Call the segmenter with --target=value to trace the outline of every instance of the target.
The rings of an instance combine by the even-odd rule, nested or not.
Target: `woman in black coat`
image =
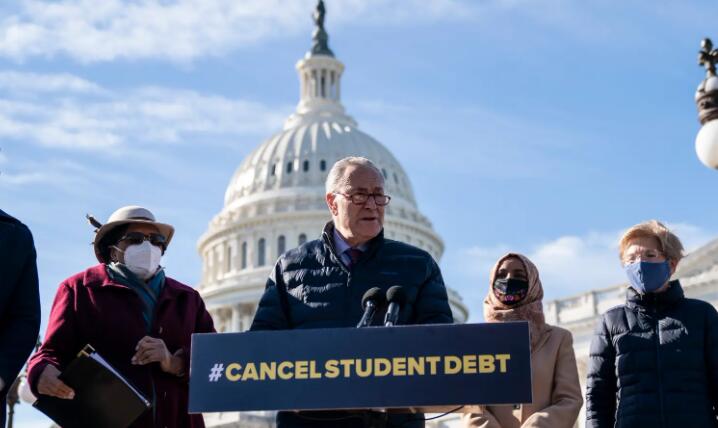
[[[587,427],[671,427],[690,428],[718,427],[716,412],[718,405],[718,313],[712,305],[700,300],[685,298],[679,281],[669,281],[682,257],[683,247],[678,238],[659,222],[655,220],[635,225],[625,233],[620,242],[620,257],[629,280],[626,303],[609,310],[601,318],[591,343],[586,396]]]

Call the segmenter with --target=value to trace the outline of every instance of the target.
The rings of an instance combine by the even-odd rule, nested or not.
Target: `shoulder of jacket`
[[[176,290],[187,293],[195,295],[200,298],[199,292],[196,289],[177,280],[173,278],[166,276],[165,279],[166,285],[170,285],[172,287]]]
[[[104,279],[107,275],[105,271],[105,266],[102,264],[98,264],[70,276],[60,283],[60,288],[66,288],[75,289],[79,287],[85,287],[98,285],[104,282]]]
[[[324,243],[320,238],[315,240],[309,241],[297,247],[288,250],[279,256],[278,260],[284,264],[291,263],[303,259],[309,255],[313,254],[322,253],[326,251]]]
[[[706,301],[700,299],[690,298],[684,298],[682,304],[700,310],[712,312],[716,312],[716,308],[710,303]]]
[[[390,251],[388,252],[404,255],[408,255],[421,256],[433,260],[433,257],[426,251],[422,249],[407,243],[390,239],[385,238],[383,244],[385,251]]]
[[[19,220],[0,210],[0,226],[5,227],[11,228],[17,231],[21,231],[28,234],[30,233],[29,228],[23,223]]]
[[[546,324],[548,330],[549,330],[550,334],[558,336],[572,336],[572,335],[571,331],[562,327],[555,325],[550,324]]]
[[[616,316],[620,316],[625,313],[628,309],[626,305],[624,304],[619,304],[608,309],[601,315],[601,319],[606,320],[604,319],[611,318],[612,318]]]

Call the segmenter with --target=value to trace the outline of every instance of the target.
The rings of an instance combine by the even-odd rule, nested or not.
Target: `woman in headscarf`
[[[491,272],[489,292],[484,302],[484,316],[487,322],[528,321],[530,334],[533,403],[523,405],[498,405],[480,406],[480,412],[464,415],[465,427],[498,428],[568,428],[573,427],[583,403],[570,331],[545,323],[542,305],[543,291],[537,268],[530,260],[521,254],[509,253],[499,259]]]
[[[188,415],[188,378],[191,337],[193,333],[214,332],[213,322],[198,292],[165,275],[160,261],[175,232],[171,225],[157,222],[149,210],[136,206],[127,206],[115,211],[104,225],[94,222],[97,229],[94,241],[95,255],[100,263],[63,281],[59,286],[52,308],[44,342],[30,361],[28,379],[33,393],[72,400],[76,393],[58,377],[84,346],[89,344],[124,377],[130,381],[152,404],[152,408],[142,414],[131,427],[204,427],[202,415]]]

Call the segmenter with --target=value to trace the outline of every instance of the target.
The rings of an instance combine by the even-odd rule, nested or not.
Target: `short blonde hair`
[[[643,237],[655,237],[658,241],[661,247],[661,251],[665,254],[666,258],[675,262],[679,262],[684,256],[683,252],[684,248],[679,238],[673,233],[663,224],[656,220],[650,220],[633,226],[624,233],[619,242],[619,256],[623,261],[623,255],[631,240]]]
[[[325,184],[325,189],[326,193],[331,193],[337,191],[343,183],[345,179],[344,174],[346,169],[350,166],[361,166],[373,170],[383,181],[384,177],[381,170],[370,160],[364,157],[354,156],[350,156],[339,160],[333,165],[328,174]]]

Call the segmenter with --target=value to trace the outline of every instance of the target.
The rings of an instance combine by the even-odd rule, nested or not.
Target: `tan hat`
[[[120,226],[137,223],[142,224],[150,224],[156,227],[162,235],[166,236],[166,246],[168,246],[174,233],[174,227],[168,224],[155,222],[155,216],[148,209],[138,206],[124,206],[112,213],[106,223],[98,228],[93,243],[95,253],[98,260],[102,263],[108,262],[102,257],[100,244],[105,236],[112,230]]]

